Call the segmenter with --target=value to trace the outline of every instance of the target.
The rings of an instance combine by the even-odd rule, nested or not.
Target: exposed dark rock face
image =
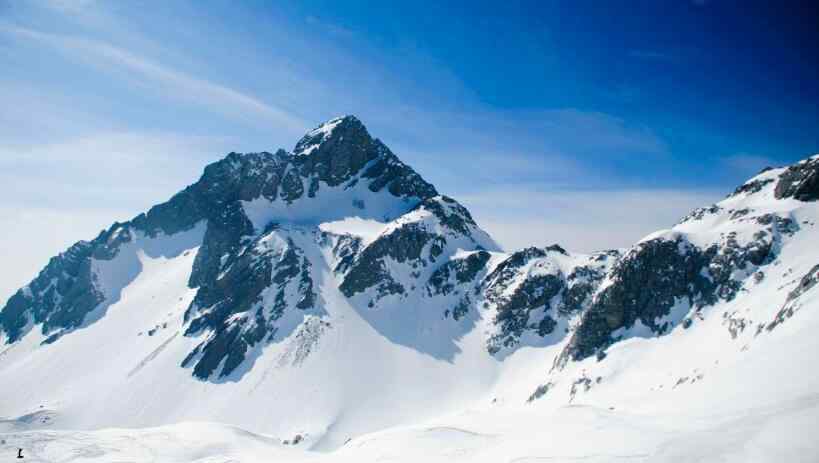
[[[775,231],[781,234],[792,235],[799,230],[799,227],[791,217],[783,217],[777,214],[768,213],[755,217],[756,222],[761,225],[767,225],[769,226],[773,224],[772,231]]]
[[[752,212],[752,210],[748,208],[741,208],[743,209],[730,210],[731,215],[730,216],[731,220],[736,220],[748,215]]]
[[[205,330],[212,332],[182,363],[183,368],[195,362],[193,375],[201,379],[209,379],[220,364],[225,361],[217,377],[227,377],[242,363],[248,350],[264,340],[270,341],[277,332],[276,322],[290,305],[302,311],[315,309],[316,299],[311,272],[311,263],[303,255],[302,251],[288,238],[285,248],[270,247],[267,243],[273,231],[256,239],[253,243],[243,248],[242,252],[226,261],[220,276],[210,285],[201,287],[186,314],[186,318],[191,320],[184,335],[196,335]],[[273,304],[263,304],[263,297],[266,292]]]
[[[589,305],[592,296],[605,276],[605,272],[603,268],[592,266],[576,266],[566,278],[566,289],[560,302],[557,307],[558,314],[567,317],[579,313]],[[620,257],[618,252],[611,251],[606,253],[598,255],[598,262],[604,262],[608,260],[615,261]]]
[[[340,288],[344,296],[351,297],[375,286],[377,299],[392,294],[404,294],[406,288],[394,280],[387,267],[386,258],[399,263],[406,263],[415,268],[424,268],[437,262],[447,244],[447,238],[467,237],[471,239],[472,230],[476,225],[466,209],[450,198],[444,197],[435,197],[424,201],[408,214],[416,214],[418,220],[403,221],[398,228],[380,236],[361,251],[350,264]],[[434,217],[443,231],[439,232],[431,223],[422,217],[428,212]]]
[[[103,297],[93,285],[90,258],[94,248],[94,243],[81,241],[70,247],[67,251],[52,259],[43,271],[25,288],[17,291],[9,300],[2,313],[2,326],[8,337],[9,342],[17,341],[23,335],[26,327],[30,322],[36,324],[42,323],[42,332],[46,335],[59,328],[71,329],[80,325],[85,315],[100,303]]]
[[[487,286],[487,295],[489,299],[494,299],[500,297],[500,294],[511,282],[515,278],[522,267],[533,259],[542,258],[546,257],[547,253],[545,250],[534,247],[530,247],[520,251],[516,252],[499,264],[486,278]]]
[[[446,296],[452,294],[459,297],[455,305],[444,310],[444,318],[452,317],[453,320],[458,321],[465,317],[474,307],[473,296],[480,292],[480,281],[478,277],[484,274],[488,263],[491,257],[490,253],[484,250],[479,250],[464,257],[454,258],[437,268],[430,277],[426,285],[427,297]]]
[[[321,181],[330,186],[337,186],[348,180],[357,173],[369,162],[383,154],[379,151],[381,146],[374,142],[361,122],[353,117],[348,117],[330,121],[304,136],[296,145],[294,149],[300,173],[305,177],[314,175]]]
[[[808,291],[819,285],[819,263],[808,271],[800,280],[796,288],[790,291],[782,308],[778,311],[773,320],[765,326],[768,332],[772,330],[793,316],[795,312],[799,310],[802,306],[798,303],[800,297]]]
[[[348,271],[354,260],[361,250],[363,245],[362,239],[361,238],[348,235],[338,236],[332,247],[333,254],[338,260],[334,272],[343,274]],[[329,238],[329,234],[323,234],[325,240]]]
[[[735,196],[744,193],[751,194],[756,193],[760,191],[767,185],[774,182],[774,179],[769,178],[767,179],[759,179],[750,181],[740,186],[732,193],[728,196]]]
[[[421,224],[409,223],[376,240],[364,249],[351,266],[340,287],[343,294],[349,298],[372,287],[377,287],[377,293],[379,297],[391,294],[401,294],[405,292],[404,286],[394,280],[388,270],[384,259],[388,257],[398,262],[414,261],[423,266],[427,265],[426,260],[421,260],[422,250],[435,239],[442,239],[426,230]]]
[[[222,268],[222,256],[235,256],[241,247],[241,240],[243,236],[253,235],[253,226],[244,214],[238,202],[233,202],[221,208],[222,214],[208,221],[208,225],[202,244],[195,259],[189,283],[190,287],[200,287],[205,288],[213,284]]]
[[[712,206],[698,208],[693,211],[677,223],[679,224],[691,221],[698,221],[703,219],[707,215],[711,215],[719,213],[722,209],[716,205],[710,205]]]
[[[48,264],[31,283],[14,294],[0,313],[0,328],[6,333],[8,344],[17,341],[27,332],[27,327],[40,324],[42,333],[49,336],[45,342],[50,343],[56,341],[61,335],[81,326],[86,316],[106,299],[96,284],[96,278],[92,270],[92,259],[103,260],[113,259],[117,254],[119,246],[131,240],[131,225],[115,223],[111,228],[102,232],[92,241],[79,241],[64,252],[50,260]]]
[[[780,176],[774,192],[777,199],[792,198],[806,202],[819,200],[819,156],[816,156],[791,166],[783,173]]]
[[[527,403],[530,403],[541,398],[547,394],[552,387],[554,387],[554,383],[548,382],[545,384],[539,385],[535,390],[529,397],[527,400]]]
[[[680,239],[670,240],[658,238],[640,244],[616,264],[611,274],[612,283],[601,292],[583,317],[564,353],[574,360],[579,360],[598,353],[616,340],[611,335],[616,329],[633,326],[638,320],[658,334],[668,328],[666,322],[658,326],[657,319],[668,315],[678,299],[686,299],[691,305],[703,294],[711,294],[713,283],[699,272],[711,259],[697,248]]]
[[[421,207],[433,213],[433,214],[445,228],[457,234],[466,235],[470,235],[470,229],[477,226],[468,210],[451,198],[441,195],[440,200],[426,201]]]
[[[802,277],[797,287],[791,291],[789,293],[786,299],[786,303],[794,300],[801,296],[809,290],[819,284],[819,264],[817,264]]]
[[[363,124],[354,116],[348,116],[329,121],[306,135],[295,145],[295,163],[301,176],[305,178],[316,178],[329,186],[338,186],[352,179],[356,184],[359,180],[355,176],[361,173],[361,178],[369,180],[369,189],[374,192],[382,191],[385,187],[393,196],[404,197],[414,197],[424,200],[437,195],[435,188],[424,180],[413,170],[397,158],[380,140],[371,138]],[[314,193],[321,187],[316,183],[311,189]]]
[[[541,337],[551,333],[557,324],[553,314],[551,301],[564,289],[565,282],[561,275],[539,275],[529,277],[515,289],[511,295],[500,302],[497,313],[493,320],[499,331],[488,340],[488,350],[491,354],[495,354],[503,347],[514,347],[525,329],[533,330]],[[543,311],[542,316],[539,321],[531,321],[535,311]]]
[[[428,295],[446,295],[465,284],[473,281],[480,271],[484,269],[490,258],[490,254],[485,251],[479,251],[468,255],[466,258],[453,259],[440,267],[434,271],[429,280],[427,287]]]
[[[487,340],[487,350],[493,355],[505,348],[515,348],[526,331],[542,338],[554,332],[560,318],[566,319],[585,308],[605,275],[605,269],[609,259],[616,260],[620,255],[616,252],[598,253],[588,264],[571,266],[567,276],[552,259],[556,255],[569,257],[568,253],[556,244],[543,249],[531,248],[515,253],[499,264],[485,280],[484,293],[486,301],[497,308],[493,321],[498,330]]]
[[[138,216],[132,221],[135,228],[142,230],[154,237],[158,231],[169,235],[189,229],[202,220],[217,223],[223,228],[239,229],[245,224],[231,224],[230,221],[244,221],[237,214],[240,200],[248,201],[261,196],[274,201],[279,194],[288,195],[288,189],[281,183],[290,157],[283,149],[273,153],[229,153],[225,158],[206,167],[202,176],[198,181],[173,197],[167,202],[153,207],[145,214]],[[233,208],[226,213],[224,208]]]

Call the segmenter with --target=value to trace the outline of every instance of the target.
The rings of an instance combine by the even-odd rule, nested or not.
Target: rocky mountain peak
[[[386,188],[393,196],[404,197],[414,197],[422,200],[430,198],[438,194],[434,187],[422,179],[414,170],[404,163],[380,140],[372,138],[363,123],[354,116],[344,116],[327,121],[305,135],[296,145],[294,149],[293,160],[301,176],[309,179],[312,189],[317,189],[320,182],[332,187],[346,184],[343,188],[350,188],[361,180],[367,181],[369,191],[378,192]]]
[[[297,143],[294,149],[294,154],[299,155],[308,156],[318,149],[326,142],[342,142],[346,137],[348,142],[356,140],[372,142],[372,140],[366,128],[360,120],[351,115],[331,119],[321,124],[303,136]]]
[[[365,126],[355,116],[346,116],[327,121],[308,133],[295,145],[294,152],[295,160],[299,164],[302,173],[308,175],[312,173],[318,174],[319,179],[331,186],[339,185],[361,170],[367,163],[386,154],[389,150],[370,136]]]

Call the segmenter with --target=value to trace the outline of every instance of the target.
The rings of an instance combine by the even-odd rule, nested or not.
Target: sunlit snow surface
[[[371,242],[383,231],[386,225],[385,223],[370,219],[363,219],[359,217],[348,217],[343,219],[334,221],[326,222],[319,225],[319,229],[326,232],[333,233],[338,235],[349,234],[363,239],[364,244]]]
[[[819,461],[819,367],[819,285],[801,295],[794,315],[772,330],[756,328],[771,323],[802,276],[819,261],[819,204],[773,199],[773,184],[756,193],[733,196],[718,205],[724,209],[652,236],[684,236],[687,241],[703,247],[734,231],[740,244],[753,236],[755,222],[730,219],[729,210],[752,209],[752,215],[773,212],[791,217],[801,230],[785,238],[776,260],[761,267],[766,276],[760,282],[746,277],[736,299],[705,308],[687,330],[680,325],[660,338],[636,326],[619,334],[625,339],[609,348],[605,360],[590,358],[553,370],[554,361],[568,339],[546,346],[521,348],[501,361],[486,354],[485,337],[489,314],[476,315],[468,332],[454,332],[431,317],[416,327],[401,310],[402,305],[429,303],[429,299],[398,300],[385,305],[383,313],[369,313],[341,294],[325,248],[318,246],[318,231],[356,235],[368,242],[388,229],[387,208],[373,207],[376,213],[317,222],[283,231],[305,251],[316,269],[316,283],[328,315],[329,327],[307,321],[283,342],[267,346],[241,381],[218,384],[196,380],[178,363],[199,340],[180,335],[183,314],[196,291],[186,286],[202,229],[172,238],[137,239],[101,272],[99,284],[110,300],[105,316],[50,345],[39,346],[43,337],[34,329],[20,342],[0,349],[0,461],[12,461],[21,447],[26,461],[71,462],[480,462],[527,463],[558,462]],[[422,325],[431,331],[415,333],[414,343],[430,339],[424,350],[389,339]],[[676,324],[688,308],[681,303],[670,316]],[[267,205],[259,205],[254,225],[262,226]],[[528,401],[538,386],[546,386],[542,397]],[[748,327],[732,334],[729,328],[742,320]],[[496,265],[505,255],[494,252],[489,265]],[[456,246],[449,251],[454,258],[464,254]],[[552,272],[546,265],[528,271]]]

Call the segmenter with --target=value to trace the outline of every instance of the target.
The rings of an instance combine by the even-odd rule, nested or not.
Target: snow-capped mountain
[[[630,248],[582,255],[554,246],[504,253],[458,201],[442,195],[379,141],[353,116],[331,119],[303,137],[291,152],[234,154],[206,167],[200,179],[167,201],[55,256],[31,283],[18,291],[0,312],[0,415],[8,435],[48,443],[62,440],[37,434],[43,426],[68,430],[163,426],[190,420],[223,423],[273,437],[259,445],[280,459],[374,461],[388,454],[400,461],[434,458],[494,461],[572,453],[568,439],[548,444],[564,453],[546,453],[542,432],[563,435],[548,424],[560,419],[566,432],[584,433],[607,419],[642,429],[653,419],[687,413],[676,427],[663,423],[669,434],[698,437],[727,456],[738,447],[716,445],[694,424],[716,409],[727,416],[758,407],[803,401],[807,420],[819,420],[819,373],[809,366],[819,347],[812,333],[819,324],[819,232],[819,155],[788,167],[763,171],[716,205],[696,210],[670,229],[651,234]],[[678,455],[683,445],[660,432],[625,449],[605,439],[575,449],[602,448],[604,458],[628,451],[649,460]],[[592,418],[565,406],[583,403],[595,411]],[[750,431],[731,442],[745,445],[757,435]],[[819,455],[818,447],[799,441],[807,455]],[[758,422],[775,412],[747,412]],[[334,450],[324,454],[290,450],[294,443],[299,449]],[[768,378],[746,384],[763,370]]]

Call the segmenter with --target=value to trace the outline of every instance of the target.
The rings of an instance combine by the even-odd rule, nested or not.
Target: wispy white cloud
[[[7,24],[0,24],[0,32],[21,39],[34,41],[50,47],[89,64],[108,69],[127,71],[126,77],[135,83],[144,86],[147,82],[156,87],[164,96],[183,100],[198,105],[206,106],[209,110],[228,114],[232,116],[251,120],[256,119],[265,124],[278,124],[294,132],[303,132],[309,125],[298,116],[286,110],[264,102],[255,97],[231,88],[180,71],[129,51],[101,41],[49,33]]]

